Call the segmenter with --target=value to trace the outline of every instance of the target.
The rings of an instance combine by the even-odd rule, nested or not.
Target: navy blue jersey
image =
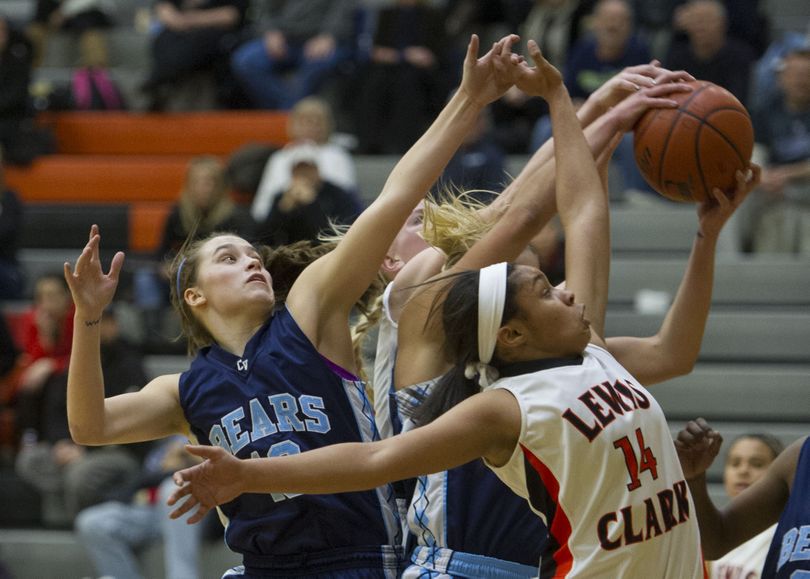
[[[201,444],[218,445],[240,458],[289,455],[342,442],[367,442],[378,438],[370,404],[365,395],[363,383],[321,356],[300,329],[285,307],[266,323],[249,341],[241,358],[214,345],[201,350],[180,380],[180,401],[192,431]],[[266,570],[268,574],[281,573],[287,576],[314,571],[306,566],[306,561],[330,561],[339,567],[353,561],[360,565],[378,562],[380,569],[396,569],[400,529],[389,485],[370,491],[323,495],[245,494],[220,507],[227,520],[225,539],[231,549],[243,555],[248,571]]]
[[[761,578],[786,579],[810,578],[810,436],[803,443],[798,460],[793,484],[789,499],[781,515],[761,574]]]

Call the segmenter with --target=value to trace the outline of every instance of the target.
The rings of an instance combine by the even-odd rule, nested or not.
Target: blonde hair
[[[447,192],[442,194],[443,199],[438,204],[431,201],[426,201],[424,206],[422,238],[428,243],[446,254],[446,267],[452,266],[480,239],[492,228],[493,223],[482,218],[479,212],[485,205],[470,195],[471,191],[457,193]]]
[[[199,156],[191,159],[187,167],[184,184],[178,201],[181,223],[185,231],[190,231],[194,228],[204,231],[209,231],[226,219],[233,213],[235,206],[229,195],[228,184],[224,164],[215,156]],[[191,183],[192,175],[198,170],[207,170],[212,172],[215,180],[215,186],[210,205],[207,211],[202,211],[192,200]]]

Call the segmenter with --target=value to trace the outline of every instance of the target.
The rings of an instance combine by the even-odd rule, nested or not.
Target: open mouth
[[[253,282],[256,281],[266,284],[266,280],[262,275],[258,274],[254,274],[248,278],[247,283]]]

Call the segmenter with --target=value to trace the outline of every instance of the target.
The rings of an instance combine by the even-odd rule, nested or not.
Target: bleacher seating
[[[65,260],[75,260],[92,223],[99,223],[104,237],[103,258],[108,259],[114,250],[123,249],[136,254],[154,250],[169,206],[180,190],[187,161],[192,155],[211,154],[224,157],[246,142],[286,143],[285,114],[243,111],[154,115],[142,113],[47,113],[39,121],[55,130],[59,154],[38,160],[29,169],[6,168],[6,179],[27,204],[20,256],[31,279],[42,273],[59,270]],[[692,373],[650,388],[667,416],[673,435],[689,420],[703,415],[730,441],[743,432],[770,432],[787,443],[807,433],[810,416],[810,272],[809,262],[780,257],[763,259],[718,259],[712,309],[698,364]],[[608,335],[650,335],[659,328],[663,315],[639,313],[633,308],[639,288],[676,293],[696,229],[695,206],[663,202],[643,207],[616,204],[611,215],[613,257],[607,324]],[[7,501],[31,501],[22,488],[14,495],[6,485],[5,501],[0,508],[0,558],[18,579],[93,576],[92,566],[70,530],[14,529],[35,524],[37,512],[11,512]],[[148,0],[117,0],[122,27],[110,30],[111,74],[135,110],[142,110],[143,96],[137,90],[148,64],[148,35],[129,25],[136,9],[148,6]],[[67,84],[76,61],[76,41],[66,35],[55,35],[49,43],[44,65],[36,71],[35,80]],[[398,158],[356,157],[361,196],[368,203],[376,197]],[[775,31],[792,30],[807,19],[807,0],[776,0],[768,3]],[[218,577],[239,559],[221,543],[203,548],[202,577]],[[146,366],[150,376],[184,371],[190,363],[185,356],[149,355]],[[0,10],[22,23],[31,12],[32,0],[3,0]],[[142,553],[146,577],[163,577],[159,545]],[[717,460],[709,472],[711,496],[720,504],[725,501],[720,482],[723,461]],[[527,159],[523,155],[508,158],[507,173],[516,175]],[[2,304],[4,313],[19,312],[28,302]]]

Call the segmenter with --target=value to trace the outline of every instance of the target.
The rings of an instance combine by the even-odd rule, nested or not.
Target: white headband
[[[501,262],[481,269],[479,273],[478,304],[478,362],[466,364],[465,375],[470,380],[477,374],[479,375],[479,385],[484,389],[497,379],[499,373],[489,364],[494,353],[497,340],[497,335],[503,315],[507,282],[507,262]]]

